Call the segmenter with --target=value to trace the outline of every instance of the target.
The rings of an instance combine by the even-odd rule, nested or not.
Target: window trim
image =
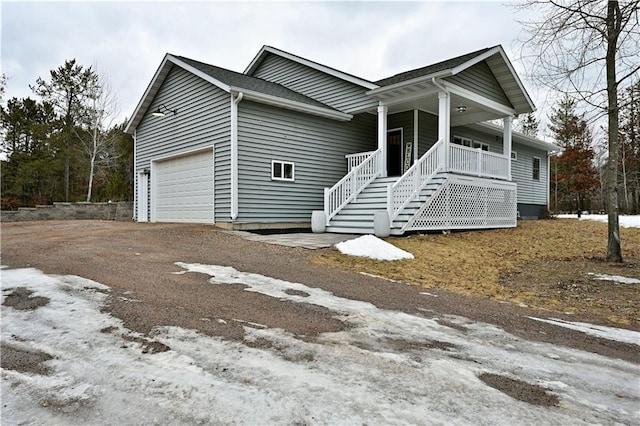
[[[295,182],[295,163],[293,162],[281,160],[271,160],[271,181],[276,181]],[[275,176],[275,164],[281,164],[281,177]],[[285,166],[290,164],[291,168],[291,177],[289,178],[285,177]]]
[[[457,135],[453,135],[452,139],[452,143],[468,148],[473,149],[479,149],[486,152],[490,152],[490,146],[488,143],[475,140],[461,136]],[[459,139],[461,143],[456,143],[456,139]]]
[[[539,157],[534,156],[533,158],[532,165],[532,180],[535,181],[540,181],[541,179],[541,171],[542,165],[541,158]],[[536,176],[536,169],[535,164],[536,166],[536,160],[538,161],[537,174],[537,179]]]

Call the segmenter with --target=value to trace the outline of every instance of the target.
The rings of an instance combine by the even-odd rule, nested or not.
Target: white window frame
[[[517,152],[515,151],[511,151],[511,160],[517,161]]]
[[[536,181],[540,181],[541,179],[541,169],[542,165],[541,158],[539,157],[535,157],[534,155],[532,162],[532,180]],[[538,162],[538,167],[537,169],[538,173],[537,179],[535,175],[536,170],[535,163],[536,165],[536,159]]]
[[[473,149],[480,149],[483,151],[490,152],[490,145],[486,143],[474,140],[460,136],[454,134],[452,143],[456,144]]]
[[[271,160],[271,180],[276,181],[282,181],[291,182],[295,181],[295,163],[293,162],[278,160]],[[281,169],[281,176],[275,176],[275,165],[280,163]],[[285,166],[291,166],[291,177],[289,178],[285,176]]]

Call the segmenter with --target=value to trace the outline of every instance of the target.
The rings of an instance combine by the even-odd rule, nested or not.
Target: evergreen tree
[[[586,122],[583,117],[578,116],[576,112],[576,102],[567,95],[559,102],[551,117],[551,130],[557,142],[564,150],[561,154],[552,158],[552,183],[554,187],[555,209],[561,206],[567,210],[573,210],[574,205],[579,213],[585,206],[584,202],[598,185],[598,175],[594,165],[594,151],[591,146],[592,138]]]
[[[621,121],[620,130],[620,171],[622,187],[622,197],[627,213],[636,214],[640,213],[640,80],[623,91],[622,98],[620,116]]]
[[[539,125],[538,121],[533,113],[527,113],[520,118],[520,122],[521,132],[527,136],[536,137],[538,132]]]
[[[90,94],[89,88],[97,82],[98,77],[91,67],[86,69],[81,65],[76,64],[76,59],[66,60],[64,65],[55,70],[50,70],[50,82],[38,77],[35,86],[30,86],[33,91],[54,106],[61,117],[64,124],[62,137],[63,141],[64,173],[64,200],[69,201],[70,174],[72,157],[77,140],[73,129],[80,123],[84,109],[84,104]]]

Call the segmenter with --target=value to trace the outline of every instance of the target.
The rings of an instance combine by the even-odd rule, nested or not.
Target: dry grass
[[[567,219],[546,220],[518,222],[518,228],[447,234],[415,235],[403,238],[389,238],[389,242],[415,255],[415,260],[384,262],[343,255],[334,250],[323,253],[315,260],[345,269],[374,274],[429,288],[438,288],[458,293],[526,304],[536,307],[587,314],[621,324],[640,324],[638,285],[621,285],[603,281],[595,281],[587,272],[612,274],[640,278],[640,228],[620,229],[625,265],[605,263],[606,245],[606,224],[596,222]],[[568,297],[567,292],[580,293],[575,283],[584,283],[584,280],[598,282],[600,288],[611,287],[612,291],[607,292],[607,301]],[[631,306],[621,313],[616,305],[621,303]],[[573,288],[568,277],[576,277]]]

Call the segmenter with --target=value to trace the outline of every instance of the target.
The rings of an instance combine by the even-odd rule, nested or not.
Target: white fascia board
[[[192,66],[171,55],[168,55],[168,59],[176,65],[177,65],[189,72],[209,82],[224,91],[228,93],[230,92],[230,86],[216,79]]]
[[[232,94],[243,93],[244,99],[288,109],[311,114],[340,121],[350,121],[353,117],[353,115],[329,109],[294,101],[274,96],[237,87],[231,87],[230,90]]]
[[[434,78],[440,78],[452,75],[451,74],[451,70],[445,70],[412,79],[400,82],[385,86],[382,86],[372,90],[367,91],[365,94],[371,96],[382,94],[386,92],[395,90],[406,86],[410,86],[417,83],[422,83],[428,81],[430,81]]]
[[[126,133],[132,134],[141,119],[139,115],[145,112],[141,111],[145,102],[149,97],[153,98],[159,88],[156,84],[162,73],[168,73],[168,69],[173,65],[169,61],[169,54],[166,53],[160,65],[154,75],[137,105],[124,131]]]
[[[495,47],[452,69],[452,75],[455,75],[482,61],[483,61],[496,54],[499,54],[509,70],[518,87],[524,96],[531,109],[535,111],[536,109],[529,95],[507,56],[504,50],[500,45]]]
[[[463,97],[477,103],[506,116],[508,115],[515,116],[516,112],[515,109],[494,101],[476,93],[446,81],[441,82],[449,92]]]
[[[182,61],[170,54],[166,54],[139,102],[134,112],[125,129],[125,133],[132,133],[140,122],[144,113],[157,93],[171,66],[176,65],[214,85],[219,88],[227,92],[231,91],[229,86],[212,77],[192,66]]]
[[[451,69],[453,76],[490,57],[499,52],[503,52],[502,48],[499,45],[493,48]]]
[[[380,87],[370,82],[334,69],[329,67],[300,57],[278,49],[268,46],[263,46],[258,54],[244,71],[244,74],[250,75],[262,61],[267,53],[271,53],[301,64],[338,78],[368,89],[374,89]]]

